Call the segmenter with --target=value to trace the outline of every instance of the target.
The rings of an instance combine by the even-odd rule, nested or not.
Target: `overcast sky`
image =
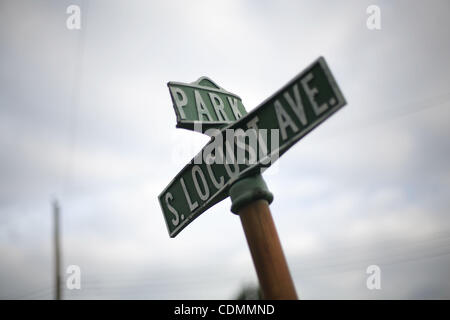
[[[51,200],[57,198],[61,205],[63,266],[78,265],[82,269],[81,290],[64,290],[65,299],[129,298],[134,299],[233,299],[244,286],[258,283],[239,217],[231,214],[229,198],[208,210],[173,239],[169,238],[157,196],[208,140],[207,136],[175,128],[175,116],[166,82],[171,81],[190,82],[207,75],[223,88],[239,95],[249,112],[320,56],[324,56],[348,104],[283,155],[277,166],[264,172],[264,178],[275,197],[271,209],[299,296],[304,299],[403,299],[450,298],[450,42],[449,1],[84,1],[2,1],[0,10],[0,298],[48,299],[53,297],[53,265]],[[375,264],[381,268],[381,290],[366,289],[366,267]],[[81,7],[81,30],[68,30],[66,8],[73,3]],[[381,30],[369,30],[366,25],[368,5],[377,4],[381,11]]]

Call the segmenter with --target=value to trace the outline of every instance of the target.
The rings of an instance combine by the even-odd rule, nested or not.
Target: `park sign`
[[[220,87],[210,79],[206,77],[202,77],[192,83],[168,82],[168,85],[172,100],[177,120],[177,127],[193,130],[196,129],[195,125],[200,123],[203,131],[209,128],[219,128],[230,124],[239,119],[247,113],[243,105],[240,97]]]
[[[247,176],[260,173],[262,169],[268,167],[289,149],[294,144],[347,103],[345,100],[332,75],[324,59],[320,57],[287,84],[249,113],[238,120],[220,129],[214,128],[208,129],[211,139],[205,147],[185,166],[159,196],[159,200],[166,222],[170,237],[174,237],[191,222],[210,207],[219,202],[228,196],[228,190],[233,183]]]

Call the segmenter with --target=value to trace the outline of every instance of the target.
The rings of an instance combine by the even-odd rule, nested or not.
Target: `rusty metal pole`
[[[240,216],[241,221],[251,254],[260,284],[264,299],[277,300],[296,300],[298,299],[294,284],[291,276],[288,267],[270,210],[269,205],[273,199],[272,193],[268,190],[266,185],[260,174],[254,176],[243,178],[232,185],[229,192],[232,202],[232,206],[231,211]]]

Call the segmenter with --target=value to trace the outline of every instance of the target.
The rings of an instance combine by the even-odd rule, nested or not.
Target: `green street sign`
[[[275,161],[293,145],[347,103],[346,102],[331,73],[324,59],[320,57],[287,84],[249,113],[238,120],[220,129],[209,128],[211,139],[207,145],[185,166],[159,196],[159,200],[166,222],[170,237],[174,237],[193,220],[210,207],[227,197],[229,187],[238,180],[271,165]]]
[[[177,127],[191,130],[195,130],[195,123],[201,123],[202,131],[212,128],[219,128],[225,126],[234,122],[242,117],[247,113],[239,96],[227,91],[219,86],[207,77],[202,77],[192,83],[170,82],[166,85],[168,85],[177,119]]]

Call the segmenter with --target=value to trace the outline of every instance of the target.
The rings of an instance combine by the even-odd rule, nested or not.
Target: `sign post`
[[[272,202],[273,198],[260,174],[298,141],[346,104],[345,100],[332,75],[324,59],[320,57],[282,88],[250,112],[246,112],[239,97],[221,88],[207,78],[200,78],[197,82],[190,84],[172,82],[168,83],[177,118],[177,127],[193,130],[200,123],[201,131],[211,137],[207,145],[186,165],[160,194],[159,199],[170,237],[174,237],[191,222],[210,207],[229,196],[232,201],[231,211],[240,217],[265,299],[298,299],[295,290],[268,205]]]
[[[296,292],[281,245],[269,207],[273,199],[272,195],[268,190],[264,181],[260,175],[256,175],[237,181],[230,189],[230,195],[232,202],[232,212],[239,215],[252,257],[257,274],[264,299],[275,300],[298,300]]]

